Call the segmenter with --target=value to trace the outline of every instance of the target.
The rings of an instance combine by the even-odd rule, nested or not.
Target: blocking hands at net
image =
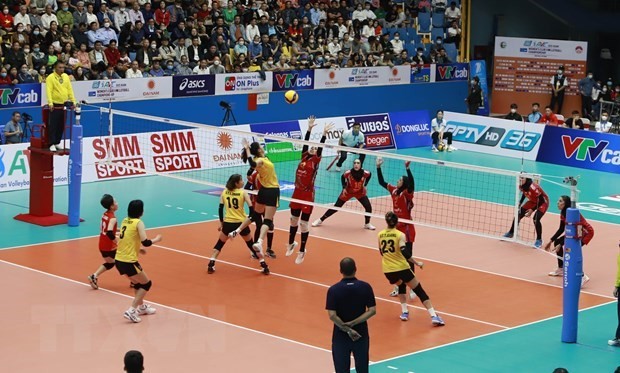
[[[280,193],[280,188],[278,178],[276,174],[274,164],[265,156],[265,152],[261,145],[257,142],[250,143],[245,139],[243,139],[244,152],[242,156],[243,161],[249,163],[251,167],[255,168],[258,173],[258,179],[261,185],[257,195],[256,203],[254,207],[254,215],[260,214],[264,214],[264,218],[257,241],[253,245],[254,249],[262,254],[263,250],[262,244],[268,231],[273,231],[274,227],[273,219],[279,203]]]
[[[340,146],[362,149],[365,145],[365,137],[361,130],[361,125],[358,123],[354,123],[351,129],[344,131],[339,141]],[[336,164],[335,172],[340,172],[343,164],[346,161],[349,151],[341,150]],[[365,159],[366,154],[359,154],[354,152],[350,152],[357,155],[362,167]]]
[[[523,217],[528,217],[532,216],[535,228],[536,236],[536,240],[534,244],[534,248],[540,248],[542,245],[542,225],[541,220],[549,206],[549,200],[548,196],[539,184],[535,183],[531,178],[521,177],[519,180],[520,184],[519,188],[522,193],[520,203],[521,207],[518,216],[518,222],[520,222]],[[503,236],[506,238],[510,238],[514,237],[515,225],[514,218],[513,223],[509,231]],[[527,202],[523,205],[523,201],[527,198]]]
[[[367,195],[367,186],[371,178],[371,174],[369,171],[362,169],[362,163],[360,159],[355,159],[352,169],[346,171],[341,177],[341,181],[343,189],[334,205],[336,207],[340,208],[348,201],[353,198],[357,199],[366,211],[364,229],[373,230],[377,229],[370,223],[370,215],[372,212],[372,207]],[[311,226],[315,227],[320,226],[328,218],[338,211],[335,209],[329,209],[322,217],[314,221]]]
[[[49,108],[49,121],[47,124],[48,139],[51,151],[62,150],[64,147],[62,143],[65,124],[65,105],[68,103],[75,105],[76,102],[75,97],[69,76],[65,72],[65,64],[59,61],[54,64],[54,72],[46,78],[46,83],[47,97]]]
[[[244,206],[246,204],[251,208],[252,202],[249,196],[243,188],[244,184],[243,177],[239,174],[233,174],[229,178],[226,184],[226,189],[221,193],[218,214],[220,223],[218,240],[215,245],[209,262],[207,272],[212,275],[215,271],[215,267],[216,261],[227,240],[236,237],[236,235],[241,235],[252,255],[258,258],[262,269],[262,273],[266,275],[270,273],[269,268],[265,261],[262,251],[258,251],[253,248],[254,242],[249,227],[251,220],[245,213]]]
[[[304,143],[301,154],[301,159],[297,167],[295,177],[295,188],[292,197],[295,200],[310,202],[314,202],[315,198],[315,182],[322,156],[323,147],[310,147]],[[296,234],[299,226],[301,229],[301,246],[295,261],[296,264],[301,264],[304,260],[306,253],[306,246],[309,235],[309,222],[313,209],[313,205],[300,202],[292,201],[289,206],[291,214],[290,221],[289,238],[286,250],[286,256],[291,256],[298,244],[295,240]],[[304,140],[309,142],[312,130],[317,126],[315,116],[308,117],[308,127]],[[327,133],[335,127],[332,122],[324,126],[320,144],[326,143]]]

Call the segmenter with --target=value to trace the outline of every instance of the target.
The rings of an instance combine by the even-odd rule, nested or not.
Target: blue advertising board
[[[278,72],[273,72],[273,91],[283,91],[292,89],[299,90],[308,90],[314,88],[314,70],[296,70],[298,71]]]
[[[429,83],[431,80],[431,65],[413,66],[412,64],[411,71],[411,76],[410,83]]]
[[[215,95],[215,75],[192,75],[190,76],[173,76],[173,97],[203,96],[208,95]]]
[[[364,134],[365,140],[365,145],[366,149],[395,149],[395,144],[394,137],[392,133],[392,126],[389,115],[385,114],[350,116],[345,117],[347,128],[350,129],[355,124],[360,124],[361,128],[360,131]]]
[[[392,124],[392,130],[395,141],[396,148],[401,149],[427,146],[431,146],[431,120],[429,111],[428,110],[417,111],[388,113]]]
[[[436,74],[435,79],[437,82],[444,81],[459,81],[468,80],[470,75],[468,63],[454,63],[450,64],[439,64],[435,65],[436,70]]]
[[[536,161],[581,168],[614,173],[620,173],[620,136],[612,134],[608,134],[550,126],[546,126]]]
[[[41,106],[41,84],[35,83],[29,83],[31,84],[8,85],[0,86],[0,109]]]

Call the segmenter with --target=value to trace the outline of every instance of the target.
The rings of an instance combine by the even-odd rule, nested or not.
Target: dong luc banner
[[[428,111],[423,111],[401,112],[389,114],[390,120],[392,124],[392,130],[395,141],[396,148],[401,149],[428,146],[430,147],[431,143],[431,119]]]
[[[597,133],[550,126],[546,126],[537,159],[538,161],[567,166],[616,173],[620,173],[620,136],[612,134]]]

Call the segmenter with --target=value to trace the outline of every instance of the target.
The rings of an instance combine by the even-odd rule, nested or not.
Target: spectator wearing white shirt
[[[342,48],[340,44],[338,39],[328,39],[328,49],[330,55],[335,56],[341,51]]]
[[[13,22],[14,26],[16,26],[20,23],[24,25],[29,32],[30,30],[30,26],[31,24],[29,15],[27,13],[27,8],[24,4],[20,6],[20,11],[14,16],[14,20]]]
[[[256,20],[254,17],[251,21],[250,26],[249,24],[246,28],[246,40],[251,41],[252,39],[253,41],[255,36],[258,36],[260,39],[260,32],[257,25],[256,24]]]
[[[203,58],[195,68],[194,66],[193,73],[195,75],[204,75],[209,74],[209,68],[206,60],[204,59]]]
[[[365,145],[365,137],[361,130],[361,125],[358,123],[353,123],[350,130],[344,131],[339,141],[339,145],[342,146],[362,149]],[[339,156],[338,161],[334,170],[336,172],[340,172],[343,164],[347,158],[348,151],[343,150],[339,152]],[[365,154],[359,154],[358,158],[360,161],[362,166],[365,159]],[[351,152],[355,154],[359,153]]]
[[[140,4],[136,2],[136,3],[133,4],[133,8],[129,13],[129,17],[130,21],[134,26],[137,21],[141,21],[144,25],[145,22],[144,17],[141,11],[140,10]]]
[[[445,17],[447,22],[450,23],[454,21],[460,21],[461,16],[461,12],[459,8],[457,6],[456,8],[456,3],[457,2],[453,1],[450,3],[450,7],[446,9],[445,13]]]
[[[461,34],[462,32],[458,25],[458,21],[452,21],[451,25],[448,29],[447,34],[447,36],[445,40],[445,43],[452,43],[456,44],[457,48],[460,44],[461,40]]]
[[[52,13],[52,8],[50,5],[46,5],[45,9],[45,13],[41,17],[42,24],[44,29],[47,31],[49,30],[51,22],[55,22],[58,23],[58,21],[56,15]]]
[[[117,30],[121,30],[124,25],[128,22],[130,22],[130,16],[126,9],[126,7],[125,2],[121,2],[117,11],[115,12],[114,17],[115,27]]]
[[[355,20],[359,20],[360,22],[366,20],[373,20],[377,18],[375,14],[371,9],[370,3],[367,2],[364,9],[361,9],[361,4],[359,4],[357,10],[353,12],[352,19]]]
[[[143,74],[139,67],[139,65],[138,61],[134,60],[131,64],[131,68],[127,70],[125,74],[125,78],[129,79],[132,78],[142,78]]]
[[[438,110],[436,116],[432,121],[431,125],[432,147],[432,152],[439,152],[438,147],[439,143],[443,143],[443,138],[447,139],[448,145],[447,151],[452,151],[456,149],[452,147],[452,132],[446,131],[446,123],[443,117],[444,115],[443,110]]]
[[[604,133],[609,133],[612,127],[613,127],[613,123],[609,120],[609,113],[605,111],[602,111],[600,121],[595,122],[595,128],[597,132]]]
[[[399,32],[395,32],[393,38],[390,42],[392,46],[392,49],[395,55],[399,55],[403,50],[404,49],[404,45],[402,40],[400,40],[400,36]]]
[[[92,3],[89,3],[87,6],[86,16],[87,22],[85,22],[89,25],[93,23],[97,23],[97,26],[101,26],[99,24],[99,20],[98,18],[94,12],[94,7]]]
[[[216,56],[215,55],[213,62],[213,64],[208,68],[209,72],[209,74],[222,74],[226,72],[224,67],[221,65],[220,58]]]

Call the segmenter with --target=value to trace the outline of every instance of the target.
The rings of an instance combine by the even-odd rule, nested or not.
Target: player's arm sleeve
[[[410,169],[406,169],[408,180],[408,189],[407,187],[408,192],[413,193],[415,189],[415,182],[414,178]]]
[[[254,161],[253,157],[249,156],[247,159],[249,164],[252,168],[256,168],[257,167],[257,163]]]
[[[114,226],[118,223],[117,222],[116,218],[111,218],[113,219],[110,219],[106,228],[106,235],[110,240],[114,241],[116,238],[116,237],[113,231]]]
[[[407,248],[405,236],[406,235],[402,234],[401,233],[399,241],[399,245],[401,252],[406,259],[409,260],[412,256],[412,250],[408,248]]]
[[[519,205],[522,205],[526,197],[524,193],[522,193],[520,200]]]
[[[558,230],[555,233],[551,238],[551,241],[555,241],[556,240],[564,233],[565,229],[565,222],[561,220],[560,223]]]
[[[117,238],[116,237],[114,233],[112,230],[107,230],[106,232],[106,236],[112,241],[113,241]]]
[[[306,132],[304,140],[307,141],[309,141],[310,140],[311,132],[309,128]],[[302,157],[304,153],[308,152],[309,148],[310,147],[306,144],[304,144],[302,148],[302,153],[301,151]]]
[[[364,186],[367,186],[370,181],[372,177],[372,175],[369,171],[368,174],[368,176],[365,182]]]
[[[345,174],[342,174],[341,177],[341,182],[343,190],[345,187],[346,189],[347,184],[345,176]]]
[[[220,203],[218,209],[218,213],[219,221],[222,222],[223,222],[224,204],[222,203]]]
[[[385,181],[382,173],[382,169],[379,167],[377,167],[377,173],[378,181],[381,186],[386,189],[388,188],[388,184]]]
[[[317,150],[317,156],[320,157],[322,156],[322,153],[323,147],[319,147]],[[323,135],[320,141],[321,143],[325,143],[327,138],[325,135]]]

